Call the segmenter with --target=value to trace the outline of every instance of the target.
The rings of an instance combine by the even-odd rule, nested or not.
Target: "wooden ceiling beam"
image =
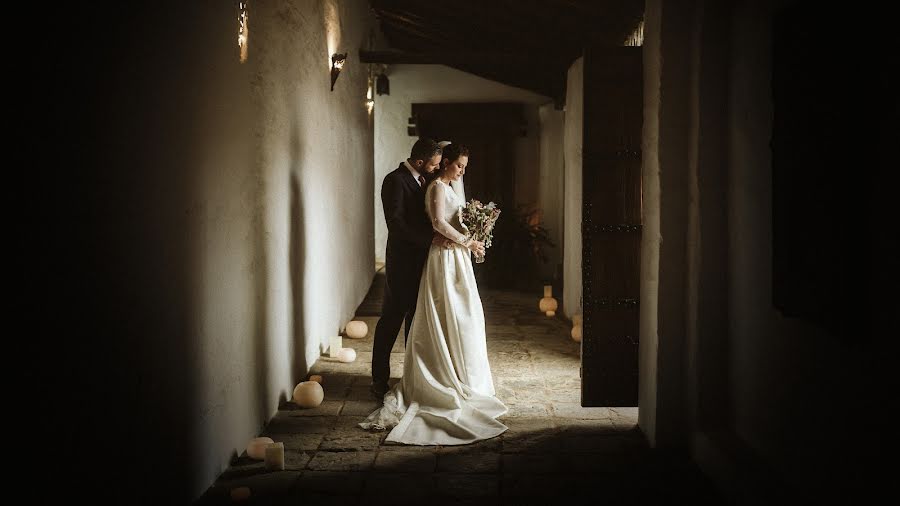
[[[532,67],[541,65],[557,67],[566,56],[556,52],[546,52],[542,53],[528,52],[500,52],[445,50],[417,52],[386,50],[359,50],[360,62],[367,63],[398,64],[442,64],[446,65],[461,64],[484,65],[525,65]]]

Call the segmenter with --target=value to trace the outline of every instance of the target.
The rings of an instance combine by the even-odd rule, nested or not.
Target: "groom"
[[[442,149],[433,139],[420,138],[412,147],[410,157],[384,178],[381,195],[388,232],[386,251],[386,284],[381,317],[375,328],[372,362],[372,394],[381,400],[388,389],[388,381],[390,374],[390,354],[401,325],[405,319],[405,334],[407,338],[415,310],[420,279],[430,245],[434,243],[446,247],[448,240],[439,234],[435,234],[425,211],[424,193],[431,175],[440,164]]]

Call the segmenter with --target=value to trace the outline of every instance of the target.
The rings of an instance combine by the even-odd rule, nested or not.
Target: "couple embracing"
[[[365,429],[390,430],[386,441],[418,445],[460,445],[495,437],[508,428],[496,419],[508,412],[506,407],[496,396],[487,355],[484,313],[473,272],[471,253],[484,254],[484,244],[469,237],[459,213],[465,204],[460,180],[468,164],[469,152],[464,146],[452,143],[444,147],[430,139],[419,139],[413,146],[409,158],[384,178],[381,195],[388,232],[386,255],[386,283],[382,314],[375,331],[372,364],[372,393],[384,403],[359,425]],[[388,386],[390,352],[405,319],[405,357],[402,378],[392,389]]]

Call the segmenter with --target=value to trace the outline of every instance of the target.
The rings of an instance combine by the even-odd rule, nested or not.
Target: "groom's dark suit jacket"
[[[421,186],[402,162],[399,167],[385,176],[381,192],[384,214],[388,229],[388,236],[386,248],[386,280],[392,296],[405,305],[414,307],[416,303],[416,295],[423,267],[433,236],[433,230],[425,210],[424,193],[428,184],[432,178],[425,174],[426,182]]]

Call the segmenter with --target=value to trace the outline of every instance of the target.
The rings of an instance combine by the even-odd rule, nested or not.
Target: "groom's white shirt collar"
[[[412,167],[408,160],[404,160],[403,163],[408,170],[409,170],[417,184],[421,187],[421,184],[418,179],[421,174]]]

